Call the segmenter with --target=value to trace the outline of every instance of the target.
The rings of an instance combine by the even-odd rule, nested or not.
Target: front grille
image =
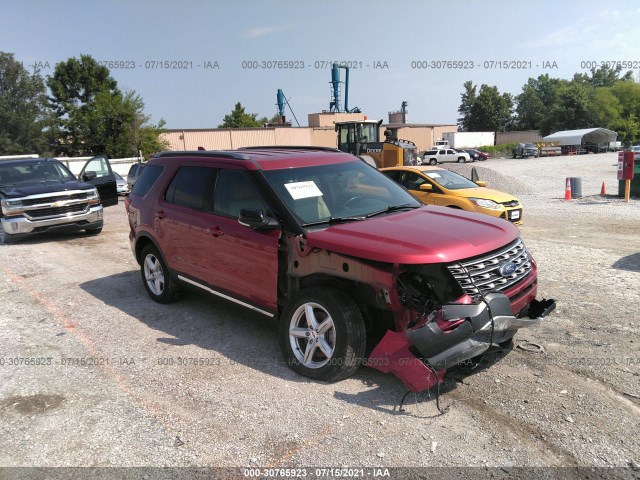
[[[480,291],[485,294],[492,292],[501,292],[518,283],[529,275],[532,270],[531,260],[521,239],[518,239],[508,246],[481,257],[451,264],[447,267],[463,289],[465,293],[473,297],[479,295]],[[516,268],[512,274],[503,277],[499,270],[503,264],[513,262]]]
[[[75,200],[81,200],[87,198],[87,192],[82,192],[84,193],[79,193],[68,195],[43,196],[36,198],[26,198],[22,200],[22,206],[29,206],[41,204],[46,204],[53,203],[58,201]]]
[[[513,201],[501,202],[500,203],[500,204],[506,207],[514,207],[518,205],[518,201],[516,200],[511,200]]]
[[[28,216],[32,218],[38,218],[59,216],[63,216],[68,214],[81,213],[85,211],[87,207],[86,202],[81,204],[76,204],[59,207],[36,209],[27,211]]]

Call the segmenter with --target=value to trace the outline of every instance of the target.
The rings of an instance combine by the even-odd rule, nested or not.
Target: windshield
[[[447,189],[453,190],[471,188],[478,188],[478,185],[464,177],[453,172],[442,169],[444,170],[432,171],[426,171],[423,173],[439,185]]]
[[[363,142],[377,142],[377,137],[376,132],[378,128],[378,124],[364,124],[358,128],[358,137],[356,140]]]
[[[51,184],[52,183],[65,183],[76,179],[61,163],[54,161],[42,161],[5,165],[0,164],[0,185],[5,186],[12,186],[39,183]]]
[[[421,205],[418,201],[385,175],[361,161],[268,171],[263,173],[276,193],[303,225],[319,223],[328,223],[339,220],[360,220],[368,216],[403,207],[416,208]]]

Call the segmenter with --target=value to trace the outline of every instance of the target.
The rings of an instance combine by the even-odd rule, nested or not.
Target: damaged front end
[[[411,392],[419,392],[429,389],[440,383],[447,369],[480,355],[492,347],[498,347],[512,338],[518,329],[535,326],[555,308],[555,300],[531,300],[522,317],[513,313],[511,300],[504,293],[494,292],[479,295],[473,298],[464,293],[457,282],[448,275],[447,270],[436,266],[423,267],[421,272],[404,273],[398,276],[398,292],[404,311],[397,319],[398,331],[387,331],[384,337],[376,346],[369,357],[371,366],[386,373],[394,373]]]

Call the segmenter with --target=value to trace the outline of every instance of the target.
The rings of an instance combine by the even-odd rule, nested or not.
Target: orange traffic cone
[[[603,181],[602,184],[600,195],[603,196],[607,195],[606,194],[606,188],[605,181]]]
[[[564,200],[567,201],[571,200],[572,194],[571,189],[571,185],[570,178],[567,178],[566,181],[565,196]]]

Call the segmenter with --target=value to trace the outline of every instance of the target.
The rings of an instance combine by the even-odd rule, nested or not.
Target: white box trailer
[[[482,146],[493,146],[495,141],[495,132],[448,132],[443,134],[443,139],[447,141],[452,148],[476,148]]]

